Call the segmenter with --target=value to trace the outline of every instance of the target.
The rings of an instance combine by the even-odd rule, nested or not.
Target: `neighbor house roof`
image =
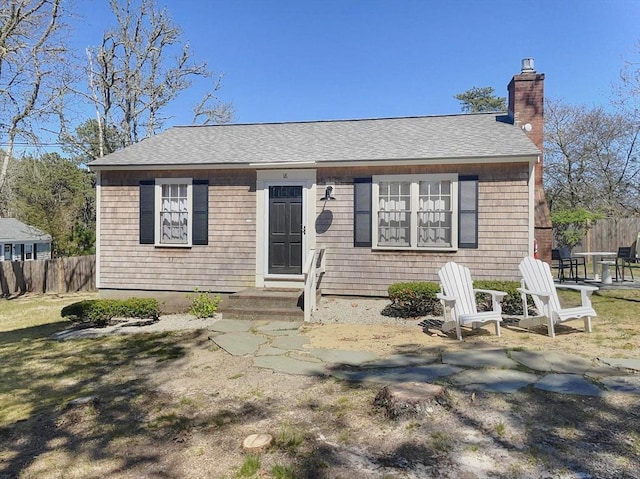
[[[175,127],[90,163],[90,167],[133,167],[229,165],[241,166],[280,163],[316,163],[424,160],[434,159],[489,158],[539,155],[539,151],[520,128],[509,122],[505,114],[484,113],[478,114],[328,121]]]
[[[0,218],[0,243],[7,242],[41,241],[51,241],[52,237],[48,234],[32,226],[27,225],[13,218]]]

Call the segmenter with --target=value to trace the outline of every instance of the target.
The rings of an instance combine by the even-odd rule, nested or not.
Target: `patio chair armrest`
[[[497,313],[501,314],[502,310],[501,304],[507,294],[506,292],[499,291],[495,290],[473,289],[474,293],[488,294],[491,296],[492,310]]]
[[[595,291],[599,290],[599,288],[595,286],[581,285],[558,284],[557,284],[555,289],[570,289],[578,291],[585,291],[589,293],[589,294]]]
[[[587,306],[591,307],[591,302],[590,297],[593,292],[598,290],[599,288],[594,286],[580,285],[557,285],[556,288],[559,289],[565,289],[577,291],[580,291],[581,295],[581,300],[582,306]]]
[[[539,297],[543,302],[543,303],[547,303],[548,302],[551,295],[551,293],[545,292],[541,292],[529,290],[521,287],[522,288],[517,288],[517,289],[521,294],[535,296]]]
[[[472,290],[476,293],[480,293],[489,294],[492,296],[492,300],[496,301],[501,302],[508,293],[501,291],[494,290],[478,289],[477,289]]]
[[[447,315],[447,307],[453,309],[456,302],[456,298],[452,297],[446,296],[442,293],[436,293],[436,298],[443,302],[443,316],[445,324],[453,320],[451,318],[451,310]],[[447,318],[449,315],[449,321]]]
[[[448,304],[453,304],[456,302],[456,298],[448,296],[445,296],[445,295],[441,293],[437,293],[436,298],[442,301],[443,301]]]

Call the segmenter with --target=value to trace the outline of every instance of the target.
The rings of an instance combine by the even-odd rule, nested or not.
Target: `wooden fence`
[[[43,293],[62,293],[82,291],[95,291],[95,254],[90,256],[72,257],[30,261],[8,261],[0,262],[0,296],[10,296],[14,294],[23,294],[28,292]]]
[[[628,217],[626,218],[607,218],[596,221],[588,231],[585,237],[580,244],[573,248],[573,252],[598,251],[602,251],[617,252],[619,246],[632,246],[636,240],[640,231],[640,217]]]

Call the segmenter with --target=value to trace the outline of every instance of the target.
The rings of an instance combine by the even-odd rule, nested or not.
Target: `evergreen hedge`
[[[388,294],[394,314],[399,317],[442,316],[442,303],[437,299],[437,295],[440,291],[439,283],[427,282],[401,282],[392,284],[388,288]],[[515,281],[476,280],[474,284],[474,289],[496,290],[508,293],[502,302],[502,313],[510,315],[523,315],[521,294],[516,290],[521,284]],[[490,295],[478,293],[476,299],[479,311],[484,311],[492,308]],[[527,303],[532,304],[530,296]]]
[[[130,298],[125,300],[111,299],[101,299],[85,300],[71,304],[63,308],[61,312],[61,316],[78,323],[92,323],[99,327],[105,327],[113,317],[131,318],[152,319],[158,319],[160,312],[157,300],[153,298]]]
[[[388,294],[392,304],[391,306],[397,316],[402,317],[414,317],[430,315],[442,315],[442,307],[440,302],[436,296],[439,292],[440,288],[438,284],[429,282],[401,282],[392,284],[388,288]]]

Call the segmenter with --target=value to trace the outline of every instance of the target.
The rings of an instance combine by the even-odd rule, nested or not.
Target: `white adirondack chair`
[[[443,302],[444,315],[443,332],[447,332],[455,328],[458,339],[462,341],[461,326],[472,324],[474,329],[490,322],[494,322],[497,336],[501,335],[500,326],[502,309],[501,302],[507,293],[503,292],[490,290],[474,289],[469,268],[449,261],[438,272],[441,284],[441,292],[436,296]],[[476,302],[475,293],[484,293],[492,295],[492,311],[478,312]]]
[[[585,330],[591,333],[591,318],[598,315],[591,305],[590,295],[599,288],[593,286],[579,285],[555,284],[549,264],[532,257],[525,257],[520,263],[519,268],[523,278],[522,287],[518,288],[522,297],[524,313],[524,317],[519,323],[520,327],[530,328],[534,326],[547,324],[549,337],[555,337],[555,331],[554,326],[569,320],[583,319]],[[562,307],[557,294],[557,289],[568,289],[581,291],[581,306],[566,308]],[[531,295],[539,315],[535,317],[529,317],[527,309],[527,295]]]

